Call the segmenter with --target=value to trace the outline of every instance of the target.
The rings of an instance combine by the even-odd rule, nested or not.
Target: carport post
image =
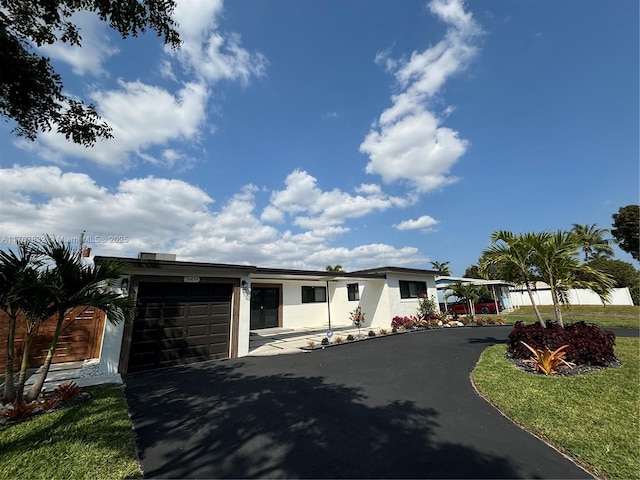
[[[329,330],[331,330],[331,321],[330,294],[330,289],[329,282],[327,279],[326,284],[327,296],[327,300],[328,316]]]

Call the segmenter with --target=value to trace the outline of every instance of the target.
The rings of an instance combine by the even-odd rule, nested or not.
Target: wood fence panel
[[[58,341],[53,363],[76,361],[98,357],[100,349],[104,327],[105,315],[102,311],[89,307],[81,307],[73,311],[65,319]],[[56,320],[52,317],[38,327],[32,346],[30,357],[30,366],[38,366],[43,364],[56,326]],[[0,374],[4,374],[7,359],[6,344],[8,332],[8,317],[5,312],[0,312]],[[19,370],[21,359],[26,328],[24,317],[20,315],[16,329],[15,354],[15,370]]]

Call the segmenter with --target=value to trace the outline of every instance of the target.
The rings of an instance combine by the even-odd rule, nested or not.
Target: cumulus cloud
[[[356,195],[336,189],[328,191],[322,191],[317,185],[317,179],[306,172],[301,170],[296,170],[285,178],[286,189],[273,192],[271,196],[271,207],[294,217],[294,224],[306,229],[313,229],[331,225],[341,225],[346,219],[363,217],[376,211],[383,211],[393,207],[402,207],[408,204],[408,200],[398,197],[392,197],[382,192],[379,186],[367,184],[356,188]]]
[[[113,128],[113,139],[97,142],[93,148],[88,149],[80,145],[67,141],[64,137],[53,132],[46,132],[41,135],[38,142],[32,146],[39,154],[50,161],[65,163],[64,159],[73,158],[87,159],[104,166],[127,166],[137,158],[148,160],[153,158],[145,155],[144,150],[155,145],[165,145],[171,141],[195,140],[206,119],[205,108],[209,93],[206,85],[199,83],[186,83],[174,95],[162,88],[138,81],[130,82],[119,80],[117,89],[93,92],[90,96],[104,120]],[[184,155],[175,149],[171,149],[173,153],[164,158],[165,163],[173,167]]]
[[[439,222],[430,216],[425,215],[416,219],[403,221],[398,224],[393,225],[395,229],[402,230],[414,230],[418,229],[424,232],[431,231],[434,226],[439,223]]]
[[[195,2],[188,0],[179,0],[173,16],[180,24],[178,30],[184,42],[180,49],[174,50],[166,46],[165,57],[159,60],[159,73],[163,77],[179,84],[174,91],[142,80],[117,79],[116,85],[105,88],[92,86],[86,96],[94,103],[99,114],[113,129],[113,139],[98,142],[93,148],[88,149],[68,141],[63,136],[53,132],[44,132],[35,143],[17,140],[15,145],[35,152],[50,162],[66,165],[73,159],[86,159],[104,166],[128,168],[136,160],[147,161],[162,167],[181,169],[189,168],[194,161],[171,142],[198,142],[203,131],[215,133],[215,126],[207,124],[207,112],[214,86],[219,81],[224,79],[246,84],[251,77],[264,75],[267,61],[262,54],[250,52],[242,47],[240,36],[234,33],[222,33],[217,21],[222,11],[222,1]],[[82,27],[83,43],[82,49],[56,44],[47,52],[72,65],[76,74],[101,73],[104,60],[118,51],[110,45],[105,31],[106,27],[95,15],[85,13],[76,18]],[[148,150],[159,145],[164,153],[155,156]]]
[[[223,4],[221,0],[202,2],[195,2],[191,0],[178,0],[173,17],[179,24],[178,28],[183,44],[179,50],[172,50],[169,46],[165,49],[168,54],[177,58],[186,70],[195,72],[197,76],[208,82],[215,82],[222,79],[239,80],[246,84],[251,76],[261,76],[265,74],[267,61],[260,52],[252,53],[241,47],[241,37],[236,33],[226,34],[220,31],[218,24],[218,18],[222,11]]]
[[[384,110],[360,146],[360,151],[370,157],[365,172],[380,175],[386,183],[402,181],[409,184],[419,192],[427,192],[457,181],[450,174],[451,168],[466,151],[469,142],[460,138],[455,130],[442,126],[443,119],[452,111],[450,106],[441,117],[429,110],[429,101],[437,94],[448,79],[465,68],[478,50],[474,42],[480,31],[471,14],[465,12],[462,0],[433,0],[429,5],[431,12],[448,26],[445,38],[435,45],[422,52],[413,52],[408,60],[392,61],[389,57],[390,51],[379,52],[374,60],[393,73],[402,91],[392,96],[392,105]]]
[[[94,12],[84,11],[78,11],[71,16],[70,21],[78,27],[82,39],[80,46],[60,42],[49,45],[44,45],[39,48],[44,54],[53,59],[59,60],[71,66],[73,72],[78,75],[90,74],[96,76],[108,74],[102,64],[120,51],[112,44],[107,33],[107,24],[101,21]]]
[[[121,180],[112,190],[103,187],[87,174],[63,171],[59,166],[24,167],[18,165],[0,170],[0,223],[3,227],[0,237],[0,244],[11,245],[13,237],[36,236],[46,233],[77,240],[81,231],[86,231],[86,242],[95,255],[136,256],[139,251],[173,252],[182,260],[243,264],[308,269],[323,269],[327,263],[339,263],[350,269],[373,267],[387,264],[400,265],[414,264],[426,261],[414,247],[397,248],[383,244],[369,244],[346,248],[334,248],[331,243],[350,230],[347,226],[334,224],[314,225],[294,233],[285,223],[279,230],[265,223],[265,209],[258,215],[256,195],[260,193],[254,185],[247,185],[220,206],[203,190],[184,181],[150,176]],[[378,189],[368,185],[363,189],[382,196]],[[342,215],[350,215],[348,208]],[[320,197],[327,192],[318,191]]]

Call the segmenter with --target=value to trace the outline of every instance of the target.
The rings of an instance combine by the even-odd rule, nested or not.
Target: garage
[[[128,371],[133,372],[212,359],[220,359],[229,357],[233,283],[179,283],[141,282],[138,286],[136,315],[132,328]]]

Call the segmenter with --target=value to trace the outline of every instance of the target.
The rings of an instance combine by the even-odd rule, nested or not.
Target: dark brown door
[[[229,354],[231,311],[231,301],[233,288],[231,284],[204,283],[198,284],[162,283],[148,282],[139,284],[137,314],[133,326],[131,350],[128,370],[132,372],[167,366],[211,359],[228,358]]]
[[[278,287],[252,287],[251,294],[250,328],[255,329],[279,327],[279,315],[280,291]]]

